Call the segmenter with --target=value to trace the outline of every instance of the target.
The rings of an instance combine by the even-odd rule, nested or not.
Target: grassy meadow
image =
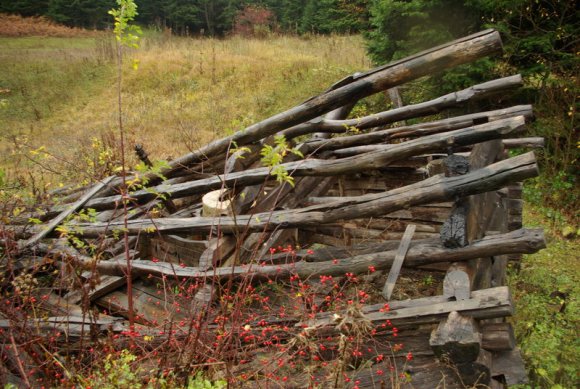
[[[266,40],[233,37],[225,40],[182,38],[156,33],[147,33],[141,40],[139,49],[127,53],[123,71],[124,118],[130,144],[142,143],[153,159],[170,159],[247,125],[289,108],[322,91],[344,76],[370,67],[362,38],[357,36],[325,36],[305,37],[274,36]],[[105,175],[118,159],[116,67],[114,42],[109,35],[96,34],[82,37],[0,37],[0,184],[24,188],[48,189],[69,182],[82,183],[97,175]],[[513,272],[511,282],[516,287],[517,315],[514,320],[519,341],[535,382],[542,387],[568,387],[578,376],[573,362],[578,359],[578,264],[579,241],[566,241],[552,235],[549,248],[537,254],[525,257],[519,273]],[[528,224],[545,223],[542,219],[528,212]]]
[[[123,74],[124,119],[130,143],[141,142],[154,159],[167,159],[178,156],[211,140],[289,108],[324,90],[342,77],[370,66],[360,36],[335,36],[302,38],[281,36],[266,40],[233,38],[223,40],[182,38],[149,32],[141,40],[139,49],[126,53]],[[115,53],[114,41],[105,34],[94,37],[54,38],[48,37],[0,38],[0,85],[2,104],[0,114],[2,165],[13,179],[25,180],[28,170],[39,163],[65,175],[51,180],[68,181],[71,172],[77,177],[80,160],[86,165],[97,164],[115,153],[117,101]]]

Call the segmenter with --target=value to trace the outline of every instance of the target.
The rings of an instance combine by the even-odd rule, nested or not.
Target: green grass
[[[578,364],[580,357],[580,344],[578,335],[580,312],[578,305],[578,298],[580,290],[580,240],[566,240],[546,229],[548,248],[532,255],[526,255],[521,262],[519,272],[514,269],[511,273],[510,282],[516,303],[516,314],[513,319],[519,346],[521,347],[533,385],[528,387],[555,388],[577,388],[579,371]],[[549,223],[541,213],[533,209],[527,209],[524,215],[526,226],[537,226],[546,228]]]
[[[129,53],[123,70],[124,84],[123,90],[125,121],[129,143],[141,142],[154,159],[170,159],[233,131],[287,109],[324,90],[340,78],[370,67],[360,36],[313,37],[308,39],[278,36],[267,40],[232,38],[222,40],[182,38],[150,33],[143,38],[139,49]],[[2,155],[10,157],[0,163],[14,180],[27,180],[28,172],[39,163],[52,166],[65,177],[51,177],[52,183],[76,177],[80,161],[114,148],[116,144],[116,95],[113,47],[109,38],[93,38],[3,38],[0,54],[0,89],[9,91],[0,95],[3,100],[0,117]],[[133,58],[140,63],[137,71],[130,66]],[[43,153],[29,154],[43,146]]]

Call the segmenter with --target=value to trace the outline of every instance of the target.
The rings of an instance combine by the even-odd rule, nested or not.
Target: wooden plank
[[[64,296],[66,300],[74,304],[80,304],[85,294],[90,302],[117,289],[126,284],[126,277],[113,276],[109,275],[103,275],[98,277],[99,281],[95,286],[94,289],[86,288],[79,290],[73,291]]]
[[[188,313],[192,311],[190,307],[180,304],[179,297],[173,294],[174,301],[166,300],[158,295],[158,288],[148,285],[143,280],[137,280],[133,285],[133,304],[135,321],[140,324],[151,325],[162,324],[173,320],[177,321],[187,319]],[[128,317],[129,300],[126,293],[120,290],[117,290],[97,299],[96,303],[107,310],[109,314],[119,315],[124,317]]]
[[[383,288],[382,294],[385,299],[390,300],[396,281],[398,277],[403,264],[403,262],[407,253],[416,228],[416,226],[411,224],[407,226],[399,247],[396,254],[385,284]]]
[[[513,306],[508,287],[499,287],[478,291],[477,295],[474,293],[471,299],[462,301],[448,301],[398,309],[394,309],[384,312],[373,312],[364,314],[364,319],[374,323],[389,320],[396,326],[410,326],[422,324],[436,323],[453,311],[475,318],[482,318],[503,317],[513,315]],[[295,327],[314,329],[335,325],[337,322],[336,316],[322,317],[318,316],[314,319],[296,324]]]
[[[302,261],[285,265],[245,266],[226,267],[209,270],[198,268],[179,267],[169,263],[154,263],[150,261],[133,261],[131,267],[134,275],[165,275],[171,277],[202,278],[241,278],[250,277],[256,280],[273,278],[280,279],[288,278],[295,274],[302,278],[313,277],[324,275],[341,276],[348,272],[363,274],[368,272],[368,266],[375,266],[377,270],[388,269],[392,264],[397,250],[360,255],[338,261],[307,262]],[[461,261],[493,255],[516,253],[533,253],[546,246],[542,229],[536,230],[521,230],[487,237],[464,248],[448,249],[444,247],[439,243],[431,241],[412,244],[407,254],[405,265],[412,267],[420,266],[430,263],[454,261]],[[98,262],[97,267],[102,274],[123,274],[126,268],[126,261],[109,261]]]
[[[489,192],[471,196],[469,199],[469,212],[467,218],[467,240],[471,242],[482,237],[489,230],[501,230],[499,225],[500,221],[492,218],[498,207],[501,207],[502,203],[501,199],[496,192],[489,191]],[[500,140],[494,140],[479,144],[474,147],[470,155],[470,164],[472,169],[481,169],[491,165],[500,157],[504,149]],[[472,289],[481,289],[491,286],[491,257],[483,257],[469,262],[470,274],[473,276],[472,283]]]
[[[102,189],[112,182],[115,176],[110,176],[92,187],[89,191],[73,204],[69,206],[55,218],[46,226],[41,226],[42,230],[24,242],[19,242],[19,248],[21,250],[34,245],[47,236],[60,224],[67,218],[75,212],[80,209],[94,196]]]
[[[153,220],[129,220],[127,230],[130,235],[142,234],[146,230],[155,229],[157,233],[198,232],[210,230],[219,224],[223,232],[253,231],[274,230],[280,228],[293,228],[331,223],[342,220],[382,215],[413,206],[447,200],[451,196],[462,196],[495,190],[504,186],[508,183],[538,175],[538,169],[533,153],[528,153],[493,164],[484,169],[479,169],[459,177],[432,177],[418,183],[383,193],[361,196],[351,201],[337,201],[332,203],[285,211],[276,211],[251,215],[241,215],[234,217],[223,217],[218,220],[211,218],[166,218]],[[123,223],[115,222],[113,223],[79,223],[73,224],[82,229],[85,237],[101,236],[105,232],[124,227]]]
[[[207,243],[203,241],[185,239],[185,238],[176,239],[176,236],[166,235],[165,236],[148,238],[144,236],[143,240],[149,239],[149,254],[141,256],[144,259],[155,258],[162,261],[179,264],[183,263],[189,266],[198,266],[200,257],[205,250]]]
[[[515,385],[519,385],[528,383],[528,378],[524,362],[521,355],[520,349],[516,347],[515,349],[508,351],[504,351],[493,353],[491,374],[495,377],[503,376],[508,386]]]
[[[308,159],[279,165],[295,177],[302,176],[333,176],[353,173],[382,168],[390,164],[419,154],[446,151],[451,140],[457,146],[472,144],[505,137],[523,130],[525,125],[525,119],[522,115],[514,118],[510,118],[439,134],[431,135],[401,143],[386,150],[382,150],[366,153],[360,155],[332,160],[316,159]],[[131,194],[132,199],[137,202],[143,203],[151,200],[162,194],[176,198],[203,193],[224,187],[238,187],[262,183],[271,176],[270,168],[263,167],[209,178],[175,185],[161,185],[137,191]],[[120,195],[95,199],[88,202],[86,206],[98,209],[107,209],[113,207],[121,200]]]
[[[482,325],[482,347],[489,351],[506,351],[513,350],[516,345],[516,341],[513,326],[507,322],[502,322],[500,323],[486,323]]]
[[[316,119],[293,127],[283,132],[287,139],[317,131],[322,131],[328,133],[346,133],[352,127],[363,130],[406,120],[435,114],[449,108],[465,105],[468,101],[484,98],[522,85],[522,79],[520,74],[483,83],[427,101],[421,103],[403,106],[398,92],[394,91],[394,97],[401,105],[389,110],[358,118],[343,120],[332,120],[328,118]],[[389,94],[393,89],[389,89]]]
[[[223,262],[236,248],[237,244],[237,240],[235,236],[227,235],[220,235],[219,237],[211,238],[208,242],[208,247],[201,255],[198,262],[199,264],[199,268],[210,269],[216,266],[220,266]]]

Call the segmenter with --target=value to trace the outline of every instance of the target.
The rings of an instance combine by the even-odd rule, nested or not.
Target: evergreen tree
[[[55,21],[66,25],[90,28],[101,28],[110,23],[108,11],[117,5],[114,0],[104,0],[100,1],[88,0],[78,0],[74,1],[66,0],[49,0],[46,15]]]
[[[319,5],[317,0],[307,0],[300,23],[299,32],[304,33],[314,32],[318,32],[318,21],[317,23],[319,9]]]
[[[187,0],[164,0],[161,4],[160,11],[162,11],[163,16],[168,27],[170,27],[175,33],[184,34],[187,32],[196,32],[201,28],[202,22],[199,17],[200,9],[195,1]]]
[[[303,15],[307,0],[282,0],[282,7],[280,19],[281,24],[284,31],[297,33],[302,23]]]
[[[0,0],[0,12],[6,13],[17,14],[24,16],[38,16],[46,14],[48,7],[48,0]]]

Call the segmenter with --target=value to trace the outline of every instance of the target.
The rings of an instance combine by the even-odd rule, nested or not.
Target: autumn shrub
[[[29,17],[24,17],[16,15],[0,14],[0,36],[11,37],[39,36],[46,37],[81,37],[96,36],[98,33],[88,30],[60,25],[43,16]]]

